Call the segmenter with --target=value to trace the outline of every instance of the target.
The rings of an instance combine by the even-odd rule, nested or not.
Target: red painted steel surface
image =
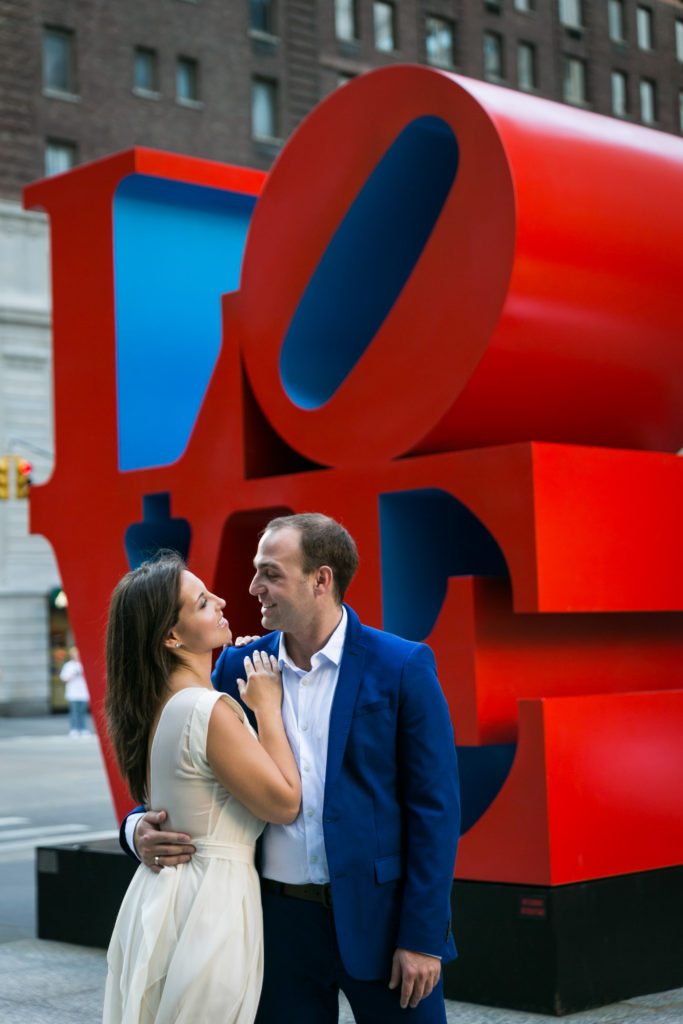
[[[677,614],[587,614],[559,613],[548,615],[514,612],[509,585],[507,580],[465,577],[451,579],[442,612],[427,642],[436,652],[459,743],[469,745],[516,742],[518,726],[517,706],[519,699],[679,689],[683,688],[681,673],[681,616]]]
[[[453,578],[432,637],[460,745],[519,741],[514,765],[496,800],[463,838],[456,873],[466,879],[553,884],[683,863],[683,670],[683,557],[679,538],[683,462],[667,451],[680,445],[681,315],[672,271],[683,244],[683,205],[674,201],[683,166],[682,141],[426,69],[391,68],[347,85],[318,108],[290,141],[268,180],[251,226],[240,291],[223,299],[223,348],[186,451],[174,465],[123,473],[117,467],[111,198],[120,179],[134,172],[258,195],[262,174],[146,151],[126,153],[30,187],[25,202],[50,214],[53,262],[56,465],[51,480],[31,492],[31,525],[54,545],[102,736],[103,632],[109,593],[127,567],[123,539],[127,526],[142,519],[142,496],[170,492],[172,513],[192,526],[191,567],[226,597],[233,633],[258,631],[258,616],[245,594],[256,533],[274,512],[320,509],[346,522],[363,556],[349,599],[369,624],[382,625],[379,495],[437,487],[461,501],[497,539],[511,580]],[[299,297],[333,231],[375,162],[406,120],[428,111],[454,124],[462,155],[456,186],[412,275],[377,337],[334,397],[317,412],[304,414],[287,400],[277,373],[279,348]],[[118,812],[130,803],[109,753],[107,766]],[[308,466],[294,450],[338,468]],[[412,448],[413,458],[390,458]]]
[[[637,693],[523,700],[519,704],[519,743],[517,755],[506,784],[480,822],[462,838],[458,854],[458,875],[469,879],[528,884],[563,884],[681,864],[683,822],[678,795],[683,769],[683,689],[671,692]]]
[[[394,67],[363,76],[349,88],[338,89],[303,122],[282,153],[255,215],[245,255],[244,285],[239,295],[244,355],[251,385],[275,428],[294,448],[322,464],[339,465],[399,455],[409,450],[425,452],[530,440],[676,451],[683,443],[683,353],[681,347],[680,240],[683,235],[683,140],[498,87],[423,68]],[[461,149],[460,169],[438,222],[412,276],[364,356],[330,401],[317,410],[297,408],[287,397],[277,369],[280,346],[310,275],[361,185],[403,127],[423,115],[438,116],[452,127]],[[391,417],[377,415],[385,397],[392,398]]]

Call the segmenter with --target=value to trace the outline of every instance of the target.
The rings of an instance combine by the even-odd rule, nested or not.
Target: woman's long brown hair
[[[109,732],[120,769],[134,798],[143,804],[146,800],[148,748],[151,728],[172,672],[184,663],[180,655],[163,642],[179,619],[181,603],[181,576],[186,564],[175,552],[165,551],[124,576],[113,592],[109,610],[106,637],[106,661],[107,683],[105,703]]]

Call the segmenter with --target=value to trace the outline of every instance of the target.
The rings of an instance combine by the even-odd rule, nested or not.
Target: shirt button
[[[312,809],[308,809],[306,813],[307,817],[312,817],[314,813]]]
[[[301,683],[302,686],[307,686],[309,682],[310,681],[306,678],[302,678]]]
[[[306,772],[309,770],[309,766],[308,762],[304,762],[306,761],[302,762],[302,769]]]
[[[317,863],[318,861],[318,856],[316,855],[312,855],[310,859],[311,863]]]
[[[303,722],[302,724],[301,722],[301,727],[302,731],[306,731],[308,728],[308,724],[307,722]]]

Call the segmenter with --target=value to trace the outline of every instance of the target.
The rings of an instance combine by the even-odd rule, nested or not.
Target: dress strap
[[[243,723],[246,719],[244,710],[237,700],[228,694],[224,693],[219,693],[220,697],[227,702],[236,713]]]
[[[245,863],[253,864],[255,848],[253,844],[231,843],[208,839],[192,840],[196,850],[196,856],[237,861]]]

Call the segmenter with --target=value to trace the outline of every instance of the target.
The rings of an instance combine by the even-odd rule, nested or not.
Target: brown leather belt
[[[318,903],[327,909],[332,909],[331,885],[327,884],[321,885],[312,883],[299,885],[280,882],[262,877],[261,884],[264,891],[292,898]]]

